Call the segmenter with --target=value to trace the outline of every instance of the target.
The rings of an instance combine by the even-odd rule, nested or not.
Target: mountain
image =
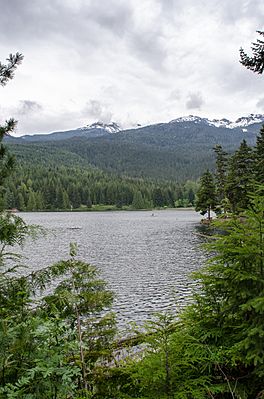
[[[105,124],[102,122],[97,122],[86,126],[71,130],[54,132],[47,134],[41,134],[25,135],[18,138],[10,137],[7,140],[12,141],[22,140],[25,142],[34,142],[53,141],[69,139],[75,137],[86,137],[88,138],[97,137],[109,134],[113,134],[122,130],[120,126],[116,123],[112,122],[109,124]]]
[[[242,128],[245,132],[251,125],[258,124],[263,124],[264,122],[264,115],[260,114],[250,114],[250,115],[243,117],[238,118],[235,122],[233,122],[229,120],[224,118],[219,120],[217,119],[209,120],[209,119],[191,115],[186,117],[181,117],[171,121],[170,123],[177,123],[192,122],[197,124],[198,123],[202,123],[206,125],[225,128],[231,129],[238,128]]]
[[[264,115],[260,114],[249,114],[251,115],[240,117],[234,122],[227,119],[214,120],[191,115],[174,119],[167,123],[160,123],[147,126],[139,126],[133,129],[123,130],[117,123],[113,122],[106,124],[99,121],[86,126],[71,130],[54,132],[47,134],[41,134],[25,135],[18,138],[11,137],[7,140],[13,140],[22,140],[26,142],[51,141],[70,139],[74,137],[81,137],[92,138],[111,135],[109,134],[124,133],[129,133],[132,131],[136,134],[137,131],[142,132],[148,131],[147,132],[160,130],[165,134],[173,129],[182,128],[182,127],[195,130],[199,127],[215,127],[221,129],[227,129],[232,130],[237,129],[244,132],[255,132],[259,130],[264,121]]]
[[[122,130],[120,126],[116,123],[114,122],[108,123],[110,124],[105,124],[102,122],[99,121],[85,127],[82,127],[76,130],[79,130],[86,133],[90,131],[99,131],[103,133],[103,132],[107,134],[108,133],[112,134],[115,133],[119,132]]]
[[[264,115],[251,115],[232,122],[226,119],[212,120],[191,115],[173,120],[167,123],[162,123],[125,130],[121,130],[119,126],[113,123],[109,125],[98,123],[74,130],[43,135],[25,136],[11,141],[19,144],[13,147],[18,157],[23,159],[25,154],[36,153],[41,145],[41,153],[45,155],[52,150],[55,163],[56,161],[56,153],[60,155],[58,165],[63,160],[62,154],[69,159],[78,159],[78,164],[82,159],[84,164],[88,164],[109,172],[127,176],[183,181],[189,179],[197,180],[206,168],[212,169],[214,165],[214,156],[213,147],[217,144],[221,144],[226,152],[231,153],[237,149],[241,141],[245,139],[251,146],[255,145],[256,137],[264,120]]]

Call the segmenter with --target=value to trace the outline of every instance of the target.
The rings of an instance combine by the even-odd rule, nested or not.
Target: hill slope
[[[151,177],[149,178],[183,181],[187,179],[197,179],[206,168],[213,168],[214,162],[214,155],[212,149],[216,144],[221,144],[227,152],[233,152],[238,146],[240,142],[245,138],[250,146],[255,144],[256,136],[264,120],[264,116],[258,115],[252,115],[244,117],[233,123],[225,119],[219,121],[191,116],[174,120],[168,123],[162,123],[123,131],[115,124],[107,125],[97,124],[67,132],[59,132],[46,135],[25,136],[22,138],[10,140],[13,144],[17,144],[14,148],[20,158],[26,153],[35,152],[41,148],[43,153],[52,151],[55,163],[57,156],[60,163],[64,156],[73,162],[78,159],[78,163],[90,164],[104,170],[134,177]]]

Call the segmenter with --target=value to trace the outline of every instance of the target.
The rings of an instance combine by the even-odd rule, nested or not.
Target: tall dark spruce
[[[247,55],[243,49],[241,47],[240,52],[240,62],[247,68],[258,74],[262,74],[264,70],[264,41],[260,39],[256,39],[258,40],[252,44],[252,56]],[[264,32],[262,31],[256,31],[258,32],[260,36],[264,36]]]
[[[264,125],[261,129],[257,138],[255,149],[255,180],[260,183],[264,183]]]
[[[208,170],[202,175],[202,176],[200,180],[200,187],[197,193],[196,210],[196,211],[200,211],[201,214],[204,215],[207,213],[208,220],[212,219],[211,218],[211,210],[215,210],[216,204],[216,190],[214,180],[212,173]]]
[[[16,121],[12,118],[0,126],[0,176],[0,211],[4,206],[3,202],[4,190],[4,181],[10,174],[14,168],[14,158],[8,151],[6,147],[2,142],[4,137],[9,134],[13,131],[16,125]],[[7,65],[0,62],[0,85],[5,86],[9,80],[14,77],[14,73],[18,65],[22,63],[23,57],[21,53],[17,53],[15,54],[10,54],[6,61],[7,61]]]
[[[232,212],[238,212],[242,210],[247,208],[249,204],[249,200],[248,196],[249,192],[253,189],[254,169],[254,156],[253,149],[243,140],[238,149],[232,156],[229,161],[228,174],[227,172],[226,184],[225,188],[227,196],[230,202]]]

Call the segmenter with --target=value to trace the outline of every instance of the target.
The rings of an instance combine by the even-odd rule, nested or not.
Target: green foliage
[[[145,344],[136,361],[126,362],[123,369],[123,378],[129,376],[124,386],[127,396],[119,396],[121,397],[146,399],[151,398],[163,399],[168,398],[206,398],[208,394],[208,388],[210,384],[211,378],[209,373],[212,357],[204,345],[200,343],[193,337],[189,335],[188,331],[182,323],[176,321],[168,314],[157,315],[156,319],[147,324],[144,340]]]
[[[10,174],[14,167],[14,158],[8,151],[6,146],[2,142],[4,136],[9,135],[14,129],[16,125],[16,121],[12,118],[8,121],[6,121],[4,125],[0,125],[0,187],[0,212],[4,207],[4,203],[3,198],[4,192],[3,185],[5,180]],[[7,65],[0,63],[0,85],[5,86],[8,81],[14,77],[14,72],[17,66],[22,62],[23,58],[21,54],[17,53],[14,55],[10,54],[7,59],[8,63]]]
[[[216,155],[215,178],[215,187],[216,185],[215,196],[213,193],[212,184],[212,176],[208,176],[208,171],[201,177],[201,185],[197,195],[196,206],[196,210],[200,210],[202,214],[206,214],[206,198],[210,198],[214,204],[214,209],[218,215],[224,211],[225,215],[229,211],[239,214],[244,209],[249,208],[249,193],[254,189],[254,184],[262,184],[264,181],[264,128],[262,127],[257,138],[256,143],[254,147],[250,147],[244,139],[233,155],[228,155],[219,144],[214,149]],[[211,194],[209,193],[211,189]]]
[[[21,246],[28,235],[32,234],[35,229],[26,225],[22,219],[10,213],[0,212],[0,389],[0,399],[46,399],[75,398],[80,395],[86,398],[92,397],[96,389],[96,372],[97,362],[103,362],[110,357],[110,343],[115,333],[115,317],[107,310],[111,305],[114,296],[106,288],[105,282],[99,279],[96,269],[76,258],[77,252],[77,245],[71,244],[69,259],[27,275],[26,271],[16,274],[17,264],[13,265],[12,261],[17,261],[17,256],[9,249],[17,245]],[[34,192],[32,179],[28,178],[25,183],[21,182],[20,191],[17,197],[21,206],[31,210],[42,207],[43,201],[40,192]],[[14,167],[14,159],[8,152],[5,146],[1,143],[0,152],[0,194],[3,194],[3,186]],[[5,85],[8,80],[12,78],[16,67],[24,58],[18,53],[9,57],[7,66],[0,63],[0,84]],[[0,128],[0,142],[16,125],[12,119]],[[4,194],[10,206],[15,199],[15,195],[11,180],[11,186],[7,187]],[[68,205],[68,198],[60,186],[56,194],[64,207]],[[26,202],[24,199],[25,192],[28,196]],[[50,184],[51,190],[55,186]]]
[[[88,394],[96,391],[96,374],[97,362],[102,363],[111,359],[110,343],[115,335],[115,319],[113,314],[106,311],[111,305],[113,298],[112,293],[106,289],[106,283],[99,279],[97,269],[75,258],[77,249],[75,245],[71,245],[70,256],[69,260],[59,262],[47,268],[34,272],[27,276],[19,277],[12,276],[1,280],[0,291],[1,322],[0,327],[1,352],[0,373],[0,398],[55,398],[74,397],[78,391]],[[51,284],[55,287],[49,295],[46,291]],[[41,291],[43,296],[38,297]]]
[[[263,40],[257,39],[256,43],[252,43],[252,53],[253,53],[252,57],[248,56],[241,47],[240,52],[240,56],[241,60],[240,61],[242,65],[256,73],[261,74],[263,73],[264,69],[264,42]],[[258,35],[264,36],[264,32],[262,31],[258,31],[256,32],[260,34]]]
[[[214,151],[216,155],[216,169],[215,173],[216,191],[216,199],[218,206],[220,212],[222,207],[224,208],[224,213],[226,210],[224,206],[223,206],[226,196],[226,185],[227,163],[227,154],[223,149],[221,145],[217,145],[214,147]]]
[[[189,316],[200,341],[206,343],[211,348],[221,349],[226,358],[223,367],[228,382],[234,381],[251,397],[260,393],[263,388],[262,384],[264,372],[263,366],[264,360],[263,356],[264,350],[263,341],[264,331],[263,327],[264,307],[264,227],[264,209],[263,186],[259,186],[256,194],[251,195],[249,208],[239,218],[234,216],[230,221],[215,223],[220,228],[226,230],[227,234],[219,236],[207,246],[215,255],[210,259],[208,268],[196,275],[201,284],[202,294],[197,294],[196,303],[191,309]]]
[[[138,347],[138,356],[128,358],[117,368],[111,371],[111,375],[108,379],[109,387],[114,381],[119,388],[117,392],[112,389],[112,397],[127,398],[163,398],[195,398],[199,399],[214,398],[236,398],[251,399],[263,397],[264,355],[263,339],[264,333],[263,319],[264,314],[264,188],[262,184],[250,198],[250,206],[240,217],[234,216],[230,219],[220,219],[215,226],[223,232],[205,246],[212,254],[205,268],[194,275],[199,285],[191,304],[182,312],[177,320],[168,315],[160,315],[146,326],[145,336],[141,334],[139,341],[145,344]]]
[[[211,217],[211,210],[214,210],[216,205],[216,193],[214,181],[213,176],[208,169],[202,176],[200,180],[200,187],[197,193],[197,195],[196,208],[195,206],[196,211],[200,211],[201,214],[204,215],[207,213],[209,221]]]
[[[243,140],[239,148],[230,159],[226,183],[226,193],[231,205],[232,212],[238,212],[239,210],[247,208],[248,204],[248,199],[247,195],[252,189],[252,181],[254,177],[254,154],[252,148],[248,146],[245,140]]]
[[[260,184],[264,182],[264,126],[263,126],[260,131],[258,136],[257,137],[255,149],[255,158],[254,156],[255,162],[255,180]]]
[[[21,246],[25,239],[28,235],[30,229],[23,220],[23,219],[11,213],[3,212],[0,215],[0,231],[1,253],[6,245],[14,246],[16,244]]]
[[[186,399],[229,398],[252,399],[263,397],[264,361],[264,196],[264,186],[252,184],[252,178],[263,184],[263,128],[253,151],[244,141],[226,165],[226,155],[220,146],[217,147],[216,190],[213,177],[209,170],[202,176],[195,207],[203,214],[215,208],[216,202],[228,200],[233,211],[241,213],[227,220],[221,218],[215,226],[222,231],[206,248],[213,253],[207,266],[195,275],[199,287],[194,295],[193,302],[175,321],[169,314],[158,315],[156,319],[147,323],[145,333],[136,337],[134,355],[127,351],[122,362],[116,362],[113,341],[116,332],[114,315],[109,311],[114,297],[99,276],[95,268],[77,258],[77,245],[70,244],[70,255],[68,259],[27,275],[15,274],[9,262],[15,256],[9,252],[9,246],[20,245],[32,231],[19,217],[8,213],[0,213],[0,399],[52,399],[89,398],[98,399],[129,398]],[[40,161],[32,174],[32,163],[24,159],[14,179],[9,181],[5,194],[5,203],[25,210],[78,208],[81,204],[105,204],[118,206],[131,205],[138,209],[148,206],[174,206],[175,202],[179,204],[193,204],[197,187],[194,182],[189,181],[184,185],[130,179],[107,175],[89,167],[81,171],[74,165],[54,166],[50,159],[45,167]],[[13,167],[4,145],[0,152],[0,187],[2,187]],[[8,66],[0,65],[1,85],[12,77],[14,68],[21,60],[21,56],[10,57]],[[0,141],[14,125],[12,121],[0,129]],[[248,194],[254,187],[256,192]]]
[[[76,259],[77,247],[72,243],[70,250],[70,259],[56,264],[28,275],[15,274],[17,267],[17,256],[9,249],[16,245],[22,245],[27,236],[35,233],[36,228],[27,226],[21,218],[13,214],[1,212],[0,217],[0,369],[0,398],[42,399],[47,398],[74,398],[80,391],[86,398],[91,396],[96,387],[96,373],[97,361],[102,362],[111,356],[110,343],[115,333],[115,320],[113,315],[105,310],[112,304],[113,295],[106,288],[105,282],[97,278],[97,273],[96,269],[87,264]],[[47,290],[50,286],[54,287],[52,292],[48,294]],[[27,183],[30,188],[32,184],[28,179]],[[11,261],[15,261],[14,267]]]
[[[47,159],[45,163],[27,159],[20,164],[17,160],[16,170],[12,173],[12,178],[7,180],[5,186],[5,193],[4,197],[5,207],[9,209],[16,208],[22,211],[45,210],[62,210],[79,209],[94,210],[98,205],[113,206],[118,208],[127,207],[138,209],[149,209],[154,206],[161,207],[165,206],[174,208],[176,200],[180,199],[184,202],[184,206],[189,206],[193,204],[194,199],[197,188],[197,183],[188,181],[184,184],[179,184],[167,181],[159,182],[141,179],[134,179],[105,173],[94,168],[87,167],[54,166],[51,159]],[[136,201],[137,196],[141,195],[142,199]]]
[[[0,62],[0,85],[5,86],[8,81],[14,77],[14,73],[17,67],[21,63],[23,59],[23,55],[17,52],[16,54],[10,54],[6,61],[9,62],[5,65]]]

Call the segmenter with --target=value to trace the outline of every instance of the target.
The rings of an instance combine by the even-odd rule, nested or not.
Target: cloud
[[[169,93],[168,100],[175,101],[177,101],[181,99],[181,91],[179,89],[175,89],[173,90]]]
[[[95,100],[90,100],[86,105],[83,110],[82,113],[84,117],[90,118],[94,120],[100,121],[104,123],[110,123],[112,119],[112,114],[109,110],[107,105],[103,104],[99,101]]]
[[[255,27],[256,31],[262,25],[263,27],[263,14],[264,8],[262,0],[222,0],[221,5],[219,9],[219,13],[223,22],[226,24],[233,24],[238,22],[243,19],[252,20],[259,26]],[[219,1],[215,0],[212,3],[216,2],[215,6],[219,6]]]
[[[162,69],[168,55],[164,41],[164,39],[161,34],[161,33],[154,30],[152,31],[148,31],[134,32],[128,40],[129,46],[132,51],[137,58],[143,62],[146,62],[151,68],[156,69]]]
[[[256,106],[263,111],[264,111],[264,97],[262,98],[261,98],[257,101]]]
[[[132,27],[133,23],[132,18],[133,12],[133,8],[129,4],[129,3],[118,0],[108,0],[107,3],[102,1],[96,1],[92,3],[86,9],[86,16],[93,20],[103,28],[118,36],[122,36]]]
[[[124,35],[129,26],[132,25],[132,19],[133,9],[126,3],[120,0],[94,1],[88,1],[76,0],[72,1],[50,0],[10,0],[1,4],[0,22],[5,40],[9,42],[16,38],[18,43],[27,39],[33,42],[41,40],[47,41],[50,37],[57,41],[71,42],[80,47],[89,45],[93,47],[97,43],[103,43],[105,39],[105,35],[110,33],[116,35]],[[101,32],[105,29],[105,34]]]
[[[204,103],[204,101],[200,92],[195,92],[197,93],[189,93],[188,98],[186,102],[186,108],[189,109],[200,109]]]
[[[16,114],[24,116],[26,116],[33,113],[39,112],[43,109],[42,105],[35,101],[27,100],[23,100],[21,101],[20,101],[19,105],[16,111]]]
[[[1,115],[14,116],[20,121],[19,128],[26,133],[58,130],[81,126],[99,119],[106,122],[111,120],[124,121],[132,126],[139,120],[142,124],[164,121],[186,114],[186,110],[196,109],[200,116],[236,118],[241,115],[259,111],[263,94],[263,76],[259,77],[239,65],[239,50],[241,46],[250,53],[250,44],[258,38],[255,29],[264,29],[264,1],[260,0],[162,0],[11,0],[2,2],[0,18],[0,46],[1,62],[11,52],[18,51],[23,53],[25,57],[13,80],[4,88]]]

